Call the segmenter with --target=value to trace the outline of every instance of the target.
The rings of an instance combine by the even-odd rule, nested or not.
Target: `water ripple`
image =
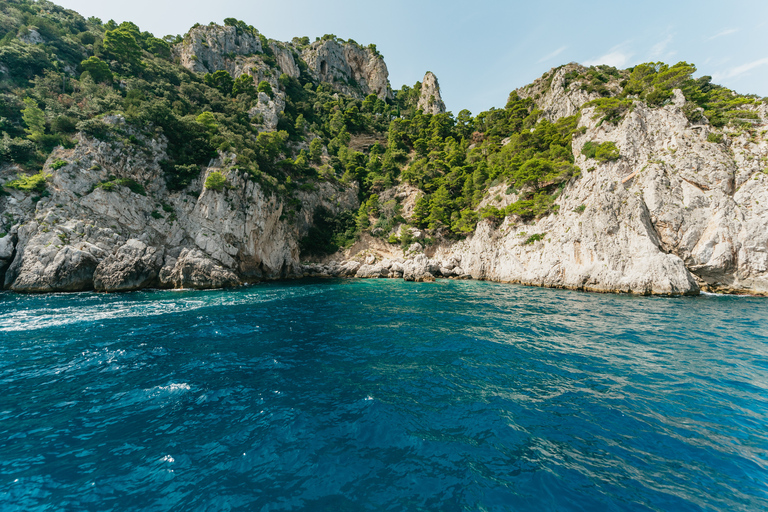
[[[768,355],[767,302],[756,298],[707,295],[695,298],[653,298],[589,294],[475,282],[406,283],[398,280],[282,282],[230,291],[141,292],[126,294],[0,295],[0,510],[63,510],[514,510],[749,511],[768,508]]]

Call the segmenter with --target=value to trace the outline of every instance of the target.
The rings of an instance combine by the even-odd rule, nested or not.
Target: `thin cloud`
[[[563,46],[549,54],[541,58],[537,63],[542,63],[544,62],[552,59],[559,55],[569,47],[567,46]]]
[[[742,65],[734,68],[727,72],[722,75],[723,78],[733,78],[739,76],[748,72],[756,68],[764,65],[768,65],[768,58],[763,58]]]
[[[618,68],[622,68],[629,60],[632,54],[627,54],[620,51],[612,51],[612,52],[597,58],[587,61],[584,65],[589,66],[604,64]]]
[[[739,29],[726,29],[708,38],[707,40],[714,40],[714,39],[730,35],[739,32]]]
[[[669,45],[673,39],[673,35],[670,35],[662,41],[659,42],[652,47],[650,51],[650,56],[652,59],[657,58],[662,56]]]

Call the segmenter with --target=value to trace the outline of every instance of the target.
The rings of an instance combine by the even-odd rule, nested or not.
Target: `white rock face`
[[[96,269],[93,278],[96,291],[126,291],[158,286],[159,282],[158,277],[163,263],[164,248],[151,247],[137,239],[130,239],[111,254],[102,260]]]
[[[190,30],[184,42],[174,48],[181,60],[181,64],[189,70],[201,73],[212,73],[218,70],[227,70],[235,77],[236,56],[249,56],[263,51],[261,43],[258,37],[231,26],[208,25],[196,27]]]
[[[302,57],[306,62],[312,75],[322,81],[331,83],[339,91],[357,97],[364,97],[371,93],[375,94],[381,99],[392,98],[392,92],[389,85],[387,68],[383,59],[368,48],[363,48],[353,43],[347,43],[341,44],[335,40],[315,41],[302,51]],[[349,85],[350,80],[356,83],[357,87]]]
[[[721,143],[709,142],[710,125],[692,125],[683,113],[685,98],[675,90],[671,102],[662,108],[650,108],[637,101],[633,110],[617,126],[594,118],[592,109],[583,112],[579,125],[585,129],[574,137],[573,151],[583,175],[568,182],[556,200],[560,212],[528,223],[510,217],[497,227],[483,220],[473,235],[457,243],[446,241],[436,248],[425,249],[417,243],[403,253],[405,258],[386,267],[379,258],[356,269],[356,277],[401,277],[407,280],[428,281],[433,277],[470,278],[588,291],[645,294],[697,294],[700,290],[768,295],[768,177],[764,163],[768,160],[768,106],[750,107],[760,115],[760,124],[752,135],[728,128]],[[580,150],[586,141],[616,143],[622,158],[613,162],[601,162],[584,157]],[[345,262],[303,268],[306,275],[343,276],[345,265],[370,257],[370,247],[359,246],[360,254],[349,253]],[[502,207],[516,199],[503,193],[504,185],[498,185],[482,203]],[[549,110],[553,119],[573,113],[571,107]],[[395,197],[406,192],[402,186],[383,193],[382,198]],[[578,105],[583,99],[579,90],[565,105]]]
[[[436,76],[431,72],[427,72],[424,77],[422,82],[420,96],[417,105],[417,109],[421,109],[426,114],[441,114],[446,112],[446,107],[441,96],[439,84]]]
[[[227,287],[251,281],[295,276],[299,265],[298,239],[307,234],[315,208],[323,206],[333,212],[358,207],[356,189],[323,182],[315,191],[300,192],[300,212],[287,215],[282,200],[274,194],[265,194],[259,185],[230,168],[234,155],[224,155],[212,162],[185,192],[167,191],[159,162],[165,158],[165,143],[131,132],[143,142],[141,147],[114,142],[107,143],[81,136],[75,148],[70,150],[59,148],[49,157],[49,163],[60,159],[71,163],[55,171],[47,166],[44,170],[52,175],[48,184],[49,196],[32,201],[31,195],[13,190],[10,196],[0,197],[0,210],[18,222],[0,241],[0,273],[6,288],[22,292],[78,291],[82,290],[121,291],[151,286],[189,288]],[[213,170],[227,175],[228,187],[221,192],[205,189],[202,183]],[[115,185],[111,191],[95,186],[115,178],[131,179],[142,185],[144,194],[132,192],[128,187]],[[12,168],[0,173],[0,182],[16,176]]]
[[[438,252],[438,257],[459,256],[463,268],[475,278],[595,291],[617,291],[646,294],[698,293],[699,288],[713,291],[768,294],[768,179],[760,162],[768,153],[768,142],[743,135],[720,144],[707,141],[709,126],[692,126],[682,112],[678,93],[674,94],[677,101],[657,110],[639,103],[618,126],[598,122],[587,109],[580,120],[587,132],[575,138],[573,147],[577,165],[584,170],[582,177],[571,179],[558,198],[559,213],[528,224],[515,224],[509,219],[497,229],[483,222],[471,238]],[[581,148],[586,141],[614,141],[623,155],[617,162],[600,163],[580,155]]]
[[[601,97],[597,92],[590,93],[580,90],[581,82],[577,81],[566,84],[566,74],[572,71],[584,72],[588,68],[575,64],[569,64],[559,68],[553,69],[543,77],[538,79],[528,86],[515,90],[520,98],[534,98],[546,119],[553,122],[559,118],[574,115],[587,102]],[[608,89],[619,92],[618,82],[607,84]]]
[[[293,52],[290,49],[273,42],[269,44],[274,54],[277,64],[282,72],[294,78],[299,78],[301,73],[299,67],[294,58]]]
[[[249,114],[252,118],[260,116],[262,126],[260,131],[274,131],[277,127],[279,120],[279,115],[285,110],[285,102],[284,95],[280,93],[275,94],[273,98],[263,92],[259,92],[258,97],[258,101],[255,106],[249,110]]]

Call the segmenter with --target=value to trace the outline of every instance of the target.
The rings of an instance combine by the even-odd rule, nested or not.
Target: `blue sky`
[[[465,108],[475,114],[493,107],[503,107],[510,91],[531,82],[552,67],[573,61],[585,64],[605,63],[624,68],[646,61],[689,62],[698,66],[697,76],[712,75],[715,82],[741,92],[768,96],[768,0],[694,1],[686,0],[608,1],[516,1],[394,0],[387,2],[369,2],[361,0],[250,0],[191,0],[184,2],[164,0],[136,0],[117,2],[86,0],[57,0],[59,4],[88,16],[133,22],[158,36],[184,33],[195,23],[222,22],[226,16],[244,20],[268,37],[284,41],[296,36],[316,37],[329,33],[364,44],[374,43],[385,57],[393,89],[421,80],[427,69],[437,74],[448,109],[456,113]]]

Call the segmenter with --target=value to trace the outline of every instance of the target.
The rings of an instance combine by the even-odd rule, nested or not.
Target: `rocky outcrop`
[[[307,64],[310,72],[316,79],[332,84],[337,90],[355,97],[361,98],[374,93],[381,99],[392,98],[392,92],[389,84],[387,67],[382,57],[370,48],[364,48],[352,42],[346,42],[342,43],[334,39],[315,41],[302,51],[302,57]]]
[[[293,50],[275,42],[270,42],[270,48],[271,48],[278,66],[282,72],[294,78],[300,77],[301,71],[294,57]]]
[[[15,233],[5,233],[1,239],[0,237],[0,282],[4,282],[4,277],[7,269],[10,265],[13,259],[16,239]]]
[[[76,246],[58,246],[59,238],[56,234],[43,232],[30,237],[24,248],[11,265],[6,274],[5,286],[14,291],[21,292],[66,292],[81,291],[93,289],[93,274],[99,262],[93,253],[100,253],[99,249],[83,244]],[[25,238],[37,230],[38,226],[34,222],[27,226],[22,226],[21,237]]]
[[[45,39],[41,35],[36,28],[30,27],[21,34],[17,37],[23,42],[27,44],[40,44],[45,43]]]
[[[258,102],[249,110],[249,114],[254,122],[261,125],[261,131],[273,131],[277,128],[280,114],[285,110],[285,100],[283,94],[277,94],[272,98],[262,91],[258,95]]]
[[[225,268],[197,249],[190,249],[184,248],[177,258],[169,258],[160,273],[160,280],[163,285],[175,288],[185,288],[202,289],[234,287],[242,283],[235,273]]]
[[[183,66],[192,71],[202,73],[212,73],[218,70],[228,70],[232,76],[236,75],[235,68],[239,57],[246,57],[263,51],[258,35],[233,26],[206,25],[208,26],[198,26],[190,30],[182,43],[174,47],[174,51],[179,58]]]
[[[164,248],[151,247],[137,239],[130,239],[111,254],[101,261],[95,270],[93,278],[94,288],[98,291],[112,292],[117,291],[127,291],[158,286],[159,282],[158,276],[163,262]]]
[[[200,73],[212,73],[219,70],[227,70],[234,79],[244,74],[252,75],[256,83],[265,80],[271,83],[273,90],[278,91],[277,77],[264,59],[265,50],[257,31],[233,26],[206,25],[192,28],[182,42],[173,48],[174,54],[187,69]],[[329,83],[338,91],[359,98],[374,94],[383,99],[391,99],[393,95],[389,84],[387,67],[382,57],[373,48],[365,48],[353,42],[341,42],[335,39],[317,41],[302,49],[300,58],[306,62],[308,73],[316,80]],[[272,54],[279,71],[297,79],[301,74],[298,58],[298,49],[293,44],[270,41],[265,51]]]
[[[420,96],[416,108],[421,110],[426,114],[442,114],[446,112],[446,106],[442,99],[437,78],[432,72],[427,72],[424,77],[421,86]]]
[[[578,80],[568,81],[566,76],[570,73],[585,73],[588,69],[578,64],[572,63],[551,70],[542,77],[536,80],[530,85],[520,88],[515,91],[520,98],[530,98],[534,99],[543,116],[553,122],[560,118],[575,115],[585,103],[602,97],[598,92],[587,92],[581,89],[582,81]],[[606,84],[607,89],[616,92],[621,92],[617,79]]]
[[[223,154],[212,162],[185,191],[167,191],[160,163],[166,157],[164,139],[152,139],[127,127],[119,116],[109,120],[137,140],[136,144],[114,141],[108,143],[80,135],[75,149],[57,148],[48,160],[69,162],[56,170],[47,165],[43,170],[50,174],[47,197],[32,197],[31,193],[14,190],[0,197],[3,223],[11,218],[12,226],[0,240],[0,271],[6,288],[21,292],[45,292],[90,290],[121,291],[152,287],[218,288],[261,280],[295,276],[299,265],[298,241],[309,232],[314,210],[321,206],[332,212],[358,207],[357,188],[325,182],[301,192],[288,212],[280,195],[265,192],[260,185],[233,168],[235,155]],[[207,176],[216,170],[227,177],[227,186],[219,192],[202,186]],[[19,169],[0,169],[0,183],[15,177]]]
[[[591,109],[583,110],[572,148],[582,175],[567,182],[556,200],[559,212],[531,222],[508,216],[499,226],[482,220],[473,235],[460,242],[447,241],[426,251],[417,242],[398,259],[369,244],[354,247],[340,264],[304,267],[304,274],[323,276],[345,276],[350,262],[359,261],[354,276],[363,278],[394,277],[423,282],[433,277],[470,278],[588,291],[670,295],[697,294],[700,290],[768,295],[768,175],[765,171],[768,149],[765,130],[743,131],[737,127],[721,129],[711,138],[713,128],[707,124],[692,124],[684,114],[685,98],[676,90],[670,104],[652,109],[639,101],[619,124],[604,123]],[[621,155],[618,160],[603,162],[582,156],[581,149],[586,142],[615,142]],[[491,189],[481,205],[504,207],[519,198],[503,184]],[[420,192],[401,187],[382,193],[381,198],[400,197],[402,203],[411,202]],[[763,127],[768,125],[768,105],[751,106]],[[554,119],[571,111],[567,109],[549,111]],[[578,105],[580,89],[567,105]]]

